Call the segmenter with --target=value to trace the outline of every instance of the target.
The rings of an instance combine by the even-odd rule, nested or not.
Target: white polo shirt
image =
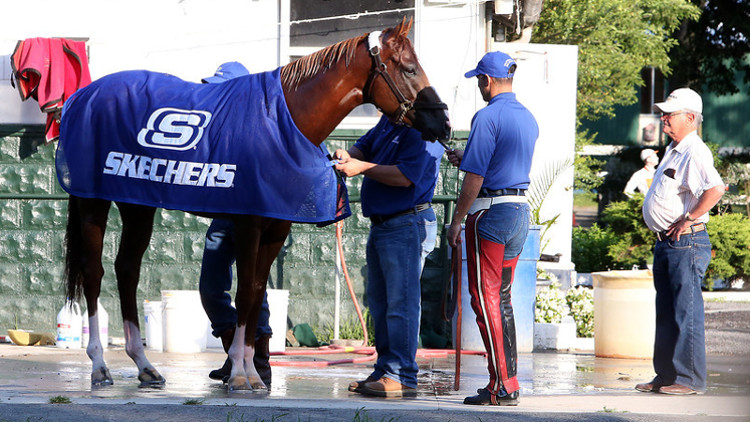
[[[707,190],[716,186],[723,185],[723,181],[714,166],[711,152],[694,130],[675,146],[674,141],[668,146],[663,159],[656,172],[651,186],[645,198],[642,212],[645,222],[651,231],[660,232],[668,229],[673,223],[687,212],[693,209],[698,202],[701,195]],[[706,214],[699,216],[690,215],[698,222],[708,222],[710,215]]]

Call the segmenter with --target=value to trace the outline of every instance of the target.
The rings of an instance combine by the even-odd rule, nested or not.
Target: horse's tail
[[[65,239],[65,247],[66,251],[64,280],[66,285],[67,297],[76,300],[80,299],[82,292],[83,281],[82,260],[82,229],[81,224],[78,198],[71,195],[68,202],[68,216]]]

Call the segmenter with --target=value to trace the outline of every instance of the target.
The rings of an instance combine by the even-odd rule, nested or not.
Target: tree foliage
[[[535,28],[532,39],[539,43],[579,45],[577,119],[594,119],[614,116],[614,106],[634,104],[637,99],[636,87],[644,85],[640,73],[643,67],[652,66],[660,68],[665,74],[669,73],[669,50],[678,42],[670,37],[684,19],[698,19],[700,10],[688,0],[546,0],[540,19]]]
[[[670,78],[670,84],[674,87],[688,86],[700,92],[703,84],[712,93],[723,95],[739,93],[735,77],[737,71],[743,74],[743,79],[750,93],[750,65],[747,60],[750,49],[750,3],[746,0],[691,0],[693,4],[701,8],[701,15],[697,21],[689,20],[684,21],[673,35],[680,43],[670,51],[671,65],[673,72]]]

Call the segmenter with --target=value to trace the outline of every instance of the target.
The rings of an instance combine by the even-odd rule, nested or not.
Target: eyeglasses
[[[676,112],[672,113],[663,113],[661,117],[659,117],[663,120],[670,120],[672,117],[683,114],[688,114],[688,112]]]

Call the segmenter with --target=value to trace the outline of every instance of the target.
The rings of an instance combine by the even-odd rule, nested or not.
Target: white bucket
[[[269,342],[269,348],[270,352],[281,352],[285,351],[287,324],[287,318],[289,295],[289,291],[280,289],[267,289],[267,297],[270,311],[269,324],[273,332]]]
[[[144,300],[143,304],[145,325],[144,329],[145,331],[146,347],[151,350],[162,351],[162,328],[163,324],[162,317],[162,301],[153,301]]]
[[[181,290],[163,290],[162,295],[162,301],[163,309],[162,314],[163,328],[162,332],[163,348],[164,352],[189,353],[202,352],[206,350],[208,319],[203,309],[200,298],[199,291]]]

